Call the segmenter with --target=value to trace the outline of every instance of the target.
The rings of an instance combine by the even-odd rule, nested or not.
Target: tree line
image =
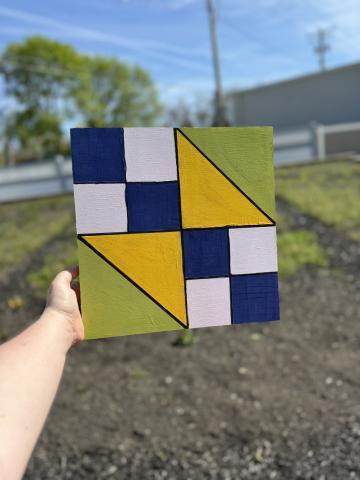
[[[159,120],[163,110],[156,88],[149,74],[141,66],[125,64],[117,59],[98,55],[93,56],[80,53],[72,46],[40,36],[33,36],[22,42],[9,44],[0,57],[0,74],[3,80],[7,103],[11,102],[11,107],[0,114],[1,153],[3,164],[8,165],[24,160],[35,160],[49,158],[57,154],[69,154],[69,148],[67,131],[69,126],[82,125],[90,127],[135,126],[150,126]]]

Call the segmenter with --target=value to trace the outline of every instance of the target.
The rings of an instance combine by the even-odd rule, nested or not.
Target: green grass
[[[66,196],[40,199],[9,204],[0,205],[1,230],[0,243],[0,269],[1,275],[6,274],[8,270],[15,268],[28,259],[33,254],[38,251],[47,243],[58,236],[68,227],[74,224],[73,199],[71,195]]]
[[[296,230],[283,233],[279,233],[277,241],[278,246],[279,266],[279,272],[281,276],[291,275],[303,266],[309,266],[326,267],[328,263],[328,259],[325,250],[319,245],[317,237],[314,232],[303,230]]]
[[[75,231],[74,233],[74,238],[64,237],[63,241],[58,242],[58,247],[55,252],[51,252],[45,255],[41,266],[39,269],[31,271],[27,276],[27,281],[35,297],[42,299],[45,298],[50,283],[57,273],[67,267],[68,267],[78,263],[75,238]]]
[[[360,163],[343,160],[333,162],[326,162],[309,165],[280,168],[276,169],[276,193],[291,203],[305,213],[309,214],[321,221],[336,228],[355,240],[360,240]]]
[[[276,221],[277,233],[282,232],[288,231],[289,229],[289,220],[287,216],[283,213],[277,213],[276,216]]]
[[[2,230],[0,237],[0,275],[16,268],[39,252],[44,254],[40,267],[33,269],[27,276],[27,281],[32,292],[38,297],[44,298],[49,283],[59,270],[76,262],[75,221],[72,195],[57,197],[0,205],[0,214]],[[343,231],[352,238],[360,241],[360,217],[359,213],[360,197],[359,181],[360,177],[360,165],[345,161],[338,161],[305,166],[276,169],[277,193],[303,211]],[[319,244],[315,233],[303,230],[290,231],[291,219],[282,213],[278,218],[279,267],[282,275],[291,274],[304,265],[323,267],[327,265],[326,253]]]

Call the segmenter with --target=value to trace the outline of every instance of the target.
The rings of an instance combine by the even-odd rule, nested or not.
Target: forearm
[[[0,347],[0,477],[5,480],[11,480],[21,478],[54,399],[63,371],[67,351],[71,344],[71,333],[61,328],[61,320],[52,312],[46,309],[41,318],[16,337]]]

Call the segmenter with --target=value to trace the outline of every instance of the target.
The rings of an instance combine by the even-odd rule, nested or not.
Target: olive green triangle
[[[78,240],[78,250],[80,271],[81,293],[81,305],[85,331],[85,339],[91,339],[109,337],[183,329],[174,319],[108,263],[80,240]]]
[[[272,127],[228,127],[206,128],[195,128],[185,127],[180,130],[228,177],[267,214],[274,220],[275,214],[273,155]]]

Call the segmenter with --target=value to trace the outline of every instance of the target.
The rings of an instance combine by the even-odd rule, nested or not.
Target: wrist
[[[46,331],[47,338],[51,340],[51,345],[61,353],[66,355],[73,343],[73,333],[70,321],[66,313],[58,311],[50,306],[47,306],[39,319],[39,321]]]

